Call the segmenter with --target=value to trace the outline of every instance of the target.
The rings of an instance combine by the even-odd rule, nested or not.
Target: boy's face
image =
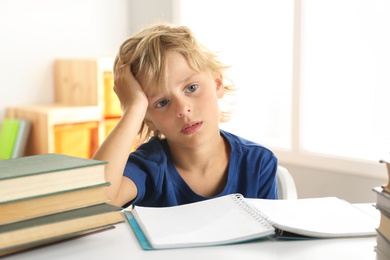
[[[147,122],[149,127],[153,130],[159,130],[167,139],[171,145],[176,145],[188,147],[194,147],[208,141],[207,138],[214,137],[214,133],[219,135],[219,120],[220,112],[218,103],[218,99],[224,96],[224,91],[222,75],[213,75],[207,72],[195,72],[189,65],[184,57],[177,52],[171,51],[167,53],[168,93],[158,93],[157,95],[149,96],[149,104],[147,112]]]

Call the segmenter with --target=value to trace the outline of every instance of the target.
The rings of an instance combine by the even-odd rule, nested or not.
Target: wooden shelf
[[[54,66],[55,92],[55,102],[69,105],[84,106],[98,106],[101,110],[104,117],[121,117],[121,112],[120,103],[113,90],[113,77],[112,68],[114,60],[110,58],[100,58],[98,59],[60,59],[55,61]]]
[[[114,59],[105,57],[106,58],[86,59],[59,59],[55,61],[54,66],[55,92],[55,102],[61,104],[81,106],[98,106],[103,119],[99,125],[99,142],[101,143],[109,133],[121,116],[121,110],[120,103],[113,89],[113,74],[112,70]]]
[[[29,120],[31,123],[31,134],[26,149],[26,155],[30,155],[48,153],[60,153],[82,157],[91,157],[98,147],[99,140],[98,135],[99,125],[102,121],[102,115],[98,106],[69,106],[58,104],[48,104],[46,105],[33,105],[27,106],[11,107],[6,110],[6,116],[10,118],[20,118]],[[85,144],[75,142],[75,131],[78,132],[78,140],[82,139]],[[67,150],[63,148],[67,145],[74,148]],[[67,125],[67,129],[63,128]]]
[[[98,58],[96,59],[59,59],[54,62],[54,87],[55,99],[54,104],[12,107],[7,109],[6,116],[12,118],[23,118],[31,121],[31,134],[26,150],[26,155],[30,155],[46,153],[59,153],[72,155],[80,157],[91,157],[99,146],[118,122],[121,116],[120,102],[113,90],[113,75],[112,70],[114,58]]]

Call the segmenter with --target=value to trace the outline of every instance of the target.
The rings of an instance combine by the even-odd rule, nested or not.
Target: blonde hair
[[[183,55],[192,69],[198,72],[209,72],[217,74],[223,74],[225,80],[226,78],[225,72],[228,67],[219,61],[216,54],[210,51],[197,41],[190,29],[184,26],[176,26],[165,24],[158,24],[145,29],[125,41],[120,47],[114,63],[114,71],[117,66],[130,66],[131,71],[146,93],[152,94],[158,92],[163,92],[167,90],[167,84],[158,84],[162,82],[167,82],[167,78],[165,65],[166,59],[166,53],[169,51],[175,51]],[[158,131],[151,131],[144,121],[139,131],[140,139],[146,140],[153,136],[163,138],[162,134]],[[221,110],[220,118],[220,122],[227,122],[230,118],[230,111]],[[229,94],[234,91],[233,85],[224,83],[225,94]]]

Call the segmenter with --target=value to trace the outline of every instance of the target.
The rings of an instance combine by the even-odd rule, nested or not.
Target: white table
[[[259,241],[254,241],[242,244],[208,247],[162,250],[146,251],[142,250],[131,228],[127,222],[116,224],[115,229],[109,230],[48,246],[8,256],[3,259],[7,260],[22,259],[34,260],[59,259],[95,259],[105,259],[109,260],[118,259],[136,259],[149,260],[147,259],[159,260],[163,259],[172,260],[178,259],[183,260],[200,259],[204,260],[209,259],[244,259],[248,260],[252,259],[261,260],[286,259],[291,260],[322,259],[331,260],[344,259],[365,260],[376,259],[376,253],[373,248],[376,244],[376,237],[372,237],[341,239],[322,239],[298,241],[273,241],[269,240]]]

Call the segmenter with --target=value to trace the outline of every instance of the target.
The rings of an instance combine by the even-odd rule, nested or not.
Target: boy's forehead
[[[169,91],[168,87],[164,84],[154,84],[147,89],[147,91],[145,88],[145,92],[147,96],[149,99],[153,99],[161,96],[165,96],[169,95]]]
[[[168,77],[167,73],[162,73],[158,78],[154,78],[150,80],[147,84],[143,85],[141,84],[148,98],[153,98],[163,96],[161,95],[166,96],[169,94],[169,90]]]
[[[154,70],[144,71],[144,73],[140,73],[140,82],[148,98],[152,98],[158,96],[165,95],[163,96],[169,95],[170,87],[178,86],[182,86],[193,82],[191,81],[197,81],[197,77],[203,73],[210,73],[210,71],[200,71],[192,66],[193,64],[189,61],[188,57],[177,51],[171,50],[166,52],[166,55],[164,61],[158,71]]]
[[[195,78],[199,73],[192,68],[184,57],[178,58],[183,55],[178,56],[171,56],[171,60],[168,58],[164,65],[163,64],[162,70],[157,73],[149,75],[149,85],[145,90],[150,95],[156,95],[162,92],[169,92],[169,86],[180,86],[186,84],[190,81],[195,79]],[[146,75],[146,79],[148,76]]]
[[[187,85],[192,83],[196,83],[199,80],[200,72],[192,71],[190,73],[182,74],[175,77],[175,81],[171,81],[168,74],[165,79],[164,77],[158,82],[150,84],[148,88],[144,88],[144,90],[148,98],[154,98],[160,96],[169,96],[170,91],[170,87],[183,87]]]

